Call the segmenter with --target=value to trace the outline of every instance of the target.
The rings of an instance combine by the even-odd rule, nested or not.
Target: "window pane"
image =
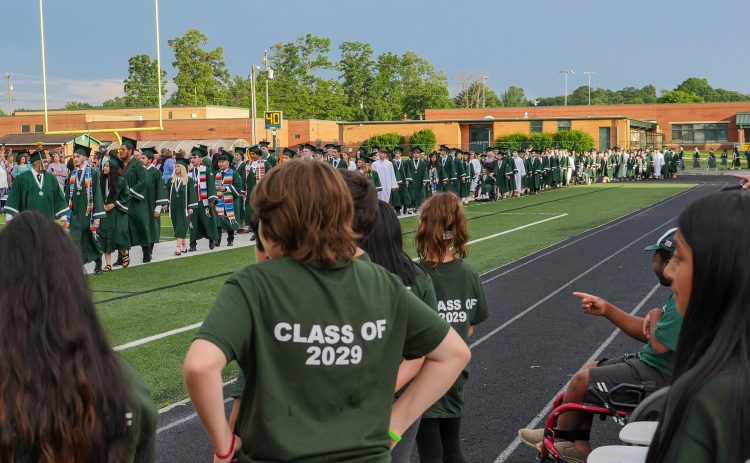
[[[44,125],[35,125],[35,132],[38,133],[42,133],[44,131],[43,126]]]
[[[571,128],[571,121],[569,120],[559,120],[558,123],[558,131],[569,131]]]
[[[21,129],[22,133],[29,133],[30,131],[30,126],[28,125],[22,125]]]
[[[697,144],[701,144],[705,143],[705,131],[701,129],[702,130],[694,130],[693,133],[693,142]]]

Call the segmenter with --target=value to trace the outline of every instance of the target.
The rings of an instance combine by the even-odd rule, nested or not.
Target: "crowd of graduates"
[[[154,246],[161,238],[161,215],[168,213],[173,227],[177,256],[198,250],[198,240],[207,239],[209,250],[221,246],[223,233],[227,233],[226,246],[233,246],[236,234],[250,233],[249,220],[253,213],[250,201],[252,190],[277,164],[296,157],[326,162],[336,169],[357,172],[370,180],[377,190],[379,198],[392,206],[398,215],[416,213],[426,199],[440,192],[451,192],[458,196],[463,205],[471,201],[491,201],[579,184],[673,178],[684,168],[684,152],[666,149],[589,151],[580,153],[563,149],[531,150],[505,150],[490,146],[480,154],[442,145],[426,157],[421,146],[410,146],[407,157],[401,148],[360,147],[351,157],[339,144],[328,144],[321,148],[308,144],[276,153],[267,142],[231,150],[196,145],[189,152],[161,153],[150,147],[138,148],[136,140],[123,137],[119,149],[94,153],[89,147],[77,144],[67,166],[61,163],[57,153],[49,166],[46,153],[40,146],[32,153],[22,153],[30,167],[16,175],[4,211],[9,219],[25,210],[35,210],[50,218],[60,219],[80,248],[83,263],[95,262],[95,274],[109,272],[116,266],[129,267],[132,248],[140,245],[144,263],[151,262]]]

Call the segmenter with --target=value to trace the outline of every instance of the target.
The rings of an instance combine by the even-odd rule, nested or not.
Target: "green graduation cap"
[[[107,162],[110,166],[111,169],[117,169],[122,168],[123,165],[121,160],[114,156],[113,157],[109,157]]]
[[[190,152],[191,156],[195,156],[199,157],[204,155],[203,150],[199,147],[201,146],[196,146],[192,147]]]
[[[189,167],[189,162],[187,159],[183,158],[177,158],[175,162],[177,163],[175,164],[181,165],[187,170]]]
[[[295,157],[297,154],[298,153],[294,150],[289,148],[284,148],[282,152],[282,155],[287,155],[291,158]]]
[[[440,145],[439,148],[440,151],[446,151],[446,152],[450,150],[451,149],[447,147],[447,146],[443,144],[444,145]]]
[[[326,152],[322,149],[318,148],[314,150],[314,153],[317,155],[322,155]]]
[[[257,145],[254,145],[248,148],[248,152],[252,154],[256,154],[260,155],[262,152],[261,148]]]
[[[224,161],[231,162],[233,156],[228,152],[222,148],[221,147],[220,151],[217,156],[218,156],[218,161]]]
[[[34,162],[46,159],[46,156],[44,151],[40,149],[32,153],[31,154],[29,158],[29,162],[34,163]]]
[[[91,147],[83,145],[77,144],[77,142],[74,146],[73,152],[74,154],[78,154],[84,156],[88,158],[91,152]]]
[[[151,147],[147,148],[144,148],[141,150],[142,154],[148,158],[148,159],[152,159],[154,158],[156,153],[156,149]]]
[[[263,147],[268,147],[270,144],[270,142],[263,140],[265,141],[261,141],[257,144],[262,148]]]
[[[248,149],[247,147],[235,147],[234,151],[244,156],[246,153]]]
[[[133,139],[125,137],[121,137],[122,141],[121,146],[134,150],[137,148],[137,141]]]
[[[410,149],[412,153],[413,152],[416,152],[423,153],[423,149],[418,145],[412,145]]]
[[[306,149],[310,151],[315,151],[316,147],[314,145],[307,143],[305,144],[300,145],[300,149],[302,150]]]

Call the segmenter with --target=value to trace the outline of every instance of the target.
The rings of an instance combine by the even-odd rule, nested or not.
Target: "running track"
[[[675,224],[674,220],[687,204],[699,197],[717,191],[732,179],[713,177],[683,177],[681,181],[698,183],[695,188],[539,251],[482,276],[491,311],[490,319],[478,326],[471,343],[473,356],[470,377],[466,389],[467,402],[462,431],[463,449],[468,462],[535,462],[535,452],[517,443],[517,430],[530,424],[537,428],[545,418],[550,402],[576,371],[592,357],[603,357],[637,351],[640,344],[617,332],[608,321],[582,314],[577,301],[570,293],[576,289],[596,294],[629,311],[640,307],[638,314],[643,315],[651,308],[661,306],[670,293],[668,288],[659,287],[651,269],[651,254],[642,250]],[[189,402],[162,412],[159,419],[158,462],[211,461],[211,448]],[[595,442],[608,443],[616,439],[618,428],[613,422],[596,420],[592,437]],[[512,235],[496,238],[499,247],[504,239],[514,239]]]

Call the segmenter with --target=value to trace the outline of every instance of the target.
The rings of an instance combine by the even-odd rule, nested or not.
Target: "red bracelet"
[[[214,452],[216,457],[221,460],[222,460],[226,459],[230,457],[234,454],[235,446],[235,442],[236,436],[233,432],[229,451],[226,454],[222,455],[217,454],[219,453]]]

